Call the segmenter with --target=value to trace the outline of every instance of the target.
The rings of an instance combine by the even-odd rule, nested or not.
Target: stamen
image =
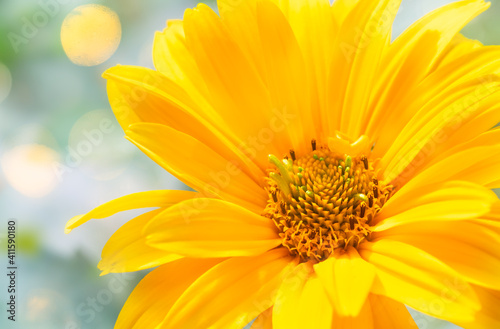
[[[374,199],[373,200],[373,195],[370,194],[368,200],[369,204],[368,202],[368,205],[371,209],[373,207],[373,203]]]
[[[360,216],[362,219],[365,215],[366,209],[366,205],[367,204],[363,203],[362,202],[360,212]]]
[[[316,151],[316,140],[314,139],[311,140],[312,150],[315,151]]]
[[[290,150],[290,154],[293,161],[297,160],[296,159],[295,151],[294,150]]]
[[[285,202],[281,201],[283,202],[280,202],[281,212],[284,214],[286,214],[286,206]]]
[[[271,193],[273,200],[275,203],[278,202],[277,195],[277,189],[273,188],[271,189]]]
[[[375,198],[378,198],[379,196],[378,194],[378,190],[377,186],[374,185],[373,188],[373,193]]]
[[[363,155],[361,158],[362,161],[364,165],[365,170],[368,170],[369,166],[368,168],[368,161],[367,157]]]

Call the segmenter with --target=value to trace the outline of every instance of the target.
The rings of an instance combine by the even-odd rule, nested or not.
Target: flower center
[[[390,196],[393,188],[389,185],[385,186],[378,181],[371,161],[364,155],[351,156],[339,153],[326,147],[316,148],[316,141],[312,140],[312,153],[297,157],[294,151],[290,151],[290,155],[281,160],[273,155],[268,156],[270,161],[276,167],[269,172],[268,185],[269,200],[263,215],[273,220],[280,232],[283,246],[287,247],[293,255],[298,255],[304,262],[309,260],[318,261],[326,260],[335,250],[341,248],[345,250],[348,246],[356,247],[368,238],[371,232],[370,222]]]

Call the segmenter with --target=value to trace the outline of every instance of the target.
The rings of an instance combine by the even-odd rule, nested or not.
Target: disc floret
[[[365,155],[353,156],[336,152],[326,147],[316,148],[316,141],[312,141],[313,151],[300,157],[296,155],[294,151],[290,151],[291,159],[287,156],[281,160],[273,155],[269,155],[269,160],[275,167],[269,171],[268,186],[269,200],[263,215],[272,219],[280,231],[283,246],[287,247],[291,253],[300,257],[302,261],[323,261],[336,250],[344,250],[349,246],[356,247],[368,238],[371,232],[370,222],[390,196],[393,187],[379,183],[373,165]]]

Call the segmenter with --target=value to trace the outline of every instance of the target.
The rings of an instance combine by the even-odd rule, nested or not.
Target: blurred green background
[[[148,0],[144,1],[118,0],[88,2],[76,0],[0,0],[0,229],[2,250],[6,250],[5,236],[8,218],[16,218],[18,237],[18,318],[15,324],[7,321],[4,306],[0,307],[0,327],[29,329],[88,328],[112,328],[118,314],[129,293],[146,272],[99,277],[97,267],[102,247],[114,231],[137,213],[126,212],[105,220],[93,220],[69,235],[64,235],[64,225],[68,219],[114,198],[134,192],[157,189],[181,189],[186,187],[159,167],[123,138],[123,132],[114,118],[108,103],[102,72],[117,63],[153,67],[151,56],[154,32],[164,29],[166,19],[181,18],[185,8],[194,7],[198,1],[186,0]],[[101,64],[90,66],[75,65],[65,54],[60,39],[62,22],[74,8],[87,3],[102,4],[118,14],[122,29],[121,42],[112,56]],[[500,44],[500,3],[495,0],[490,10],[472,22],[464,32],[467,37],[478,39],[486,44]],[[394,26],[395,36],[411,23],[429,11],[452,1],[440,0],[404,0]],[[89,139],[84,132],[98,129],[103,119],[110,119],[111,127],[86,153],[75,155],[75,150]],[[454,328],[450,324],[418,314],[413,314],[420,328]],[[46,22],[42,18],[28,36],[22,34],[26,25],[49,8]],[[0,276],[0,304],[5,306],[7,281],[5,275]],[[7,253],[0,251],[0,267],[7,267]],[[215,1],[206,1],[210,5],[215,8]]]

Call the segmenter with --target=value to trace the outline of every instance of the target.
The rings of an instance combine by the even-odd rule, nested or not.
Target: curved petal
[[[273,305],[277,289],[284,276],[295,263],[285,248],[279,248],[256,257],[241,257],[229,259],[210,269],[190,286],[177,301],[169,312],[161,327],[170,329],[185,328],[242,328],[261,313]]]
[[[336,130],[339,130],[355,140],[361,135],[364,121],[367,116],[368,102],[372,93],[372,85],[377,78],[376,75],[383,52],[390,42],[392,22],[397,12],[401,0],[385,0],[381,1],[359,1],[347,15],[339,29],[335,43],[336,47],[332,59],[332,64],[330,68],[328,88],[330,108],[324,110],[323,122],[327,123],[326,132],[328,136],[334,136]]]
[[[474,290],[478,297],[482,306],[482,308],[476,315],[475,319],[473,323],[463,322],[457,321],[456,324],[464,328],[471,329],[498,328],[500,328],[500,315],[498,311],[498,305],[500,305],[500,291],[496,290],[488,289],[476,286],[473,286]]]
[[[250,178],[234,163],[224,158],[213,150],[193,137],[178,131],[170,127],[157,124],[139,123],[131,126],[126,132],[127,138],[161,166],[191,187],[206,196],[215,196],[239,204],[260,214],[265,207],[267,199],[266,192]]]
[[[496,149],[500,149],[499,141],[500,137],[500,129],[497,128],[489,129],[500,121],[500,107],[496,103],[494,108],[487,109],[472,120],[462,125],[459,123],[459,129],[439,142],[431,146],[427,145],[422,150],[400,175],[397,180],[403,184],[414,177],[419,173],[451,156],[461,152],[479,147],[489,147],[492,153],[496,153]],[[488,187],[495,188],[497,185],[496,180],[488,184]]]
[[[428,182],[439,183],[456,180],[465,181],[484,186],[489,188],[493,188],[500,178],[500,145],[487,145],[474,147],[459,151],[433,164],[413,177],[401,188],[408,191],[420,188],[430,184]]]
[[[201,78],[201,74],[189,49],[187,48],[182,20],[171,20],[167,22],[168,26],[161,32],[156,32],[153,45],[153,61],[156,69],[175,82],[185,90],[189,92],[190,96],[195,100],[201,100],[205,103],[208,96],[208,89],[204,82]]]
[[[159,72],[144,68],[129,66],[119,66],[108,69],[103,75],[108,81],[108,95],[113,111],[125,132],[131,124],[143,122],[163,124],[199,140],[227,159],[241,164],[241,169],[258,182],[262,179],[263,171],[252,161],[253,153],[240,145],[241,141],[237,138],[225,124],[220,116],[204,98],[196,99],[194,93],[188,89],[184,89],[173,80]]]
[[[120,313],[114,328],[117,329],[131,329],[156,328],[160,325],[167,315],[168,311],[187,289],[201,276],[212,267],[221,262],[221,259],[182,259],[171,263],[163,265],[149,273],[135,288],[127,300]]]
[[[440,220],[459,220],[477,218],[490,212],[492,207],[499,201],[494,192],[479,185],[467,182],[457,181],[439,183],[412,189],[407,186],[396,192],[394,196],[384,205],[373,221],[374,231],[382,231],[391,227],[412,222],[416,222]]]
[[[263,55],[267,74],[266,85],[270,92],[274,108],[285,108],[291,113],[298,115],[298,119],[290,123],[285,129],[290,133],[291,146],[296,150],[306,151],[310,145],[310,139],[318,135],[312,121],[311,109],[308,81],[303,55],[291,27],[283,14],[276,5],[269,1],[258,1],[256,11],[260,38],[262,43]]]
[[[314,266],[315,271],[328,293],[335,307],[336,313],[343,317],[357,317],[365,303],[375,277],[375,271],[374,266],[362,259],[356,249],[350,247],[346,253],[332,255],[329,259]]]
[[[287,130],[280,121],[279,114],[290,109],[273,108],[269,91],[264,81],[253,64],[235,41],[222,21],[207,5],[199,4],[195,9],[186,11],[184,17],[184,28],[187,44],[192,53],[211,94],[211,103],[223,119],[227,126],[245,145],[254,149],[256,156],[254,160],[266,165],[266,156],[270,153],[276,154],[280,150],[287,149],[291,145]],[[297,113],[291,113],[292,117],[297,117]],[[258,147],[252,146],[257,141]]]
[[[197,199],[199,200],[182,202],[155,216],[148,224],[143,233],[147,238],[147,242],[149,246],[187,257],[221,257],[252,256],[262,254],[280,244],[282,240],[279,236],[275,224],[269,218],[258,215],[239,206],[221,200],[211,199]],[[201,209],[188,217],[189,209],[196,209]]]
[[[278,295],[273,310],[273,328],[280,329],[319,328],[330,328],[332,325],[332,316],[333,308],[328,298],[325,290],[319,278],[311,272],[310,264],[306,263],[299,264],[286,280],[285,279],[279,288]]]
[[[271,329],[273,328],[272,323],[272,314],[273,308],[271,307],[265,311],[260,314],[256,319],[252,325],[250,329]]]
[[[378,329],[374,325],[373,317],[373,313],[371,303],[367,300],[365,300],[359,313],[355,316],[344,316],[334,313],[332,324],[332,329],[339,329],[350,328],[354,329],[358,328],[369,329]],[[382,328],[387,328],[383,326]]]
[[[497,97],[500,91],[500,78],[494,75],[477,78],[444,91],[432,99],[426,100],[426,104],[417,104],[418,110],[401,131],[391,146],[384,155],[381,162],[384,169],[382,176],[388,181],[397,179],[407,166],[424,148],[437,144],[449,131],[453,131],[484,112]]]
[[[423,222],[407,223],[372,235],[372,239],[388,239],[402,242],[418,248],[435,257],[453,269],[468,281],[492,289],[500,289],[500,251],[498,247],[500,243],[500,235],[485,227],[469,221],[447,222],[435,221],[431,222]]]
[[[274,1],[280,4],[289,23],[292,28],[304,58],[305,66],[305,72],[309,77],[309,83],[311,103],[309,111],[311,116],[308,120],[311,120],[306,127],[313,123],[312,134],[305,139],[328,137],[320,135],[323,129],[323,123],[321,119],[321,112],[326,111],[329,107],[327,103],[329,94],[328,83],[333,54],[336,49],[335,37],[338,30],[338,25],[334,17],[336,10],[332,12],[329,0],[315,0],[303,1],[289,0],[287,1]],[[334,5],[341,2],[337,0]]]
[[[384,98],[379,101],[373,111],[366,134],[374,137],[378,141],[374,150],[377,157],[382,156],[393,143],[400,131],[412,117],[414,113],[395,104],[390,105],[392,95],[397,95],[398,99],[403,99],[403,93],[412,94],[411,98],[416,98],[412,87],[422,80],[445,49],[461,29],[471,20],[490,6],[482,0],[466,0],[452,3],[444,6],[432,12],[416,22],[396,39],[385,54],[381,65],[383,69],[380,73],[379,84],[373,88],[377,90],[386,90],[388,85],[398,89],[400,93],[387,93]],[[434,47],[430,43],[427,48],[434,50],[434,55],[427,53],[420,58],[415,56],[415,44],[420,43],[422,38],[434,33],[439,32],[440,37],[434,40]],[[413,66],[421,67],[420,71],[413,71],[412,79],[406,79],[406,84],[394,85],[390,81],[396,81],[398,74],[408,74],[406,70],[400,70],[411,57]]]
[[[440,261],[421,250],[410,245],[387,239],[382,239],[373,243],[367,242],[361,244],[358,249],[362,258],[376,267],[376,277],[372,289],[373,293],[386,296],[409,306],[423,313],[450,321],[472,322],[476,313],[480,308],[476,295],[468,283],[457,273]]]
[[[474,50],[480,48],[484,48],[482,43],[477,40],[473,40],[466,37],[460,33],[458,33],[444,50],[439,58],[434,65],[434,68],[430,71],[435,71],[453,61],[465,55],[470,54]]]
[[[381,295],[369,294],[368,299],[371,306],[373,318],[373,327],[376,329],[380,328],[387,329],[418,329],[417,325],[411,316],[404,304],[400,303]]]
[[[137,271],[158,266],[182,258],[182,256],[152,247],[146,243],[146,236],[141,233],[143,229],[149,221],[164,210],[163,208],[157,210],[151,211],[135,218],[127,222],[116,231],[107,242],[102,251],[101,260],[98,265],[98,268],[103,271],[101,275],[112,273],[116,273]]]
[[[124,196],[101,205],[84,215],[75,216],[66,223],[65,233],[69,233],[73,229],[92,219],[102,219],[113,215],[118,212],[140,208],[159,207],[167,207],[184,200],[198,197],[200,196],[197,192],[168,190],[157,190],[153,191],[141,192]]]

